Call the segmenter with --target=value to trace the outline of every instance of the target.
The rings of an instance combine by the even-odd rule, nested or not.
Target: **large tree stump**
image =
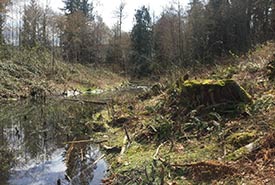
[[[181,90],[182,88],[182,98],[186,100],[189,104],[202,105],[208,105],[206,106],[225,103],[251,103],[252,101],[250,95],[239,85],[233,80],[204,80],[200,81],[193,80],[189,81],[185,81],[182,85]]]
[[[188,80],[183,82],[179,80],[175,85],[170,92],[170,106],[178,107],[178,109],[182,109],[179,107],[183,107],[187,110],[193,110],[199,107],[203,107],[209,109],[209,110],[223,113],[228,112],[235,112],[235,110],[252,102],[251,96],[236,82],[233,80]]]

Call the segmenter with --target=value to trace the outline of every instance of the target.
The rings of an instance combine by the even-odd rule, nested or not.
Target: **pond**
[[[78,97],[66,98],[50,98],[40,101],[28,100],[12,102],[0,102],[0,180],[0,184],[23,185],[74,184],[85,184],[95,185],[100,184],[102,179],[106,176],[108,167],[107,163],[99,149],[98,145],[94,145],[90,142],[77,142],[80,141],[88,141],[92,139],[96,140],[96,138],[91,138],[96,130],[93,130],[93,121],[90,119],[105,106],[104,104],[93,104],[94,101],[101,102],[111,98],[129,94],[137,94],[145,90],[145,86],[138,86],[136,87],[131,87],[97,95],[90,95]]]
[[[51,184],[100,184],[101,179],[106,175],[107,165],[104,159],[100,159],[101,154],[98,147],[89,143],[67,143],[71,141],[87,140],[91,137],[93,132],[90,128],[90,120],[93,114],[100,110],[102,106],[69,101],[58,98],[53,99],[48,99],[44,102],[40,102],[29,100],[14,102],[2,102],[0,110],[0,160],[1,164],[0,169],[0,180],[1,184],[21,185],[38,184],[36,185]]]

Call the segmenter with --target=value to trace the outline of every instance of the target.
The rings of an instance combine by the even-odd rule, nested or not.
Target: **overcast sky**
[[[164,9],[163,8],[170,4],[172,0],[123,0],[126,4],[125,9],[126,18],[124,20],[122,28],[125,31],[130,31],[133,25],[135,10],[139,8],[143,5],[151,7],[150,8],[150,13],[155,12],[155,16],[159,16],[160,12]],[[98,0],[95,4],[96,12],[103,17],[104,22],[110,27],[114,25],[117,20],[114,15],[115,10],[119,7],[121,0]],[[64,3],[62,3],[62,0],[40,0],[44,2],[49,1],[51,5],[51,6],[54,10],[58,10],[63,7],[64,7]],[[185,7],[189,1],[190,0],[180,0],[181,4]]]

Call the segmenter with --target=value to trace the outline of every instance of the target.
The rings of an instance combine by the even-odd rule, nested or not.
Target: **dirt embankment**
[[[102,68],[96,68],[95,66],[91,65],[69,64],[56,59],[53,62],[52,56],[48,53],[33,49],[34,50],[19,51],[14,51],[10,59],[4,59],[0,61],[0,99],[24,98],[33,94],[38,89],[44,91],[43,93],[50,95],[57,95],[63,92],[73,90],[83,91],[97,89],[107,89],[118,86],[123,83],[126,79],[109,71]]]

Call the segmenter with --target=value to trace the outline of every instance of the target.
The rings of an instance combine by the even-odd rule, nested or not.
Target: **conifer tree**
[[[132,56],[131,60],[134,65],[134,73],[137,75],[148,75],[150,72],[150,67],[152,56],[152,40],[153,36],[152,31],[152,26],[151,17],[148,9],[144,6],[137,10],[135,16],[136,22],[133,28],[131,33],[132,49]]]

